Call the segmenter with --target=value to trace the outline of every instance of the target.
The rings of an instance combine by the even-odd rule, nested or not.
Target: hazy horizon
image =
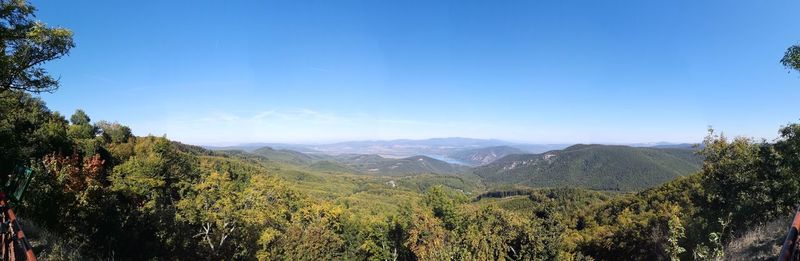
[[[215,147],[241,146],[252,145],[266,145],[273,144],[296,145],[326,145],[339,143],[362,142],[385,142],[408,141],[422,141],[440,139],[463,139],[486,140],[492,140],[514,144],[527,145],[564,145],[587,144],[614,145],[666,145],[689,144],[698,144],[702,142],[702,140],[694,142],[653,141],[625,143],[605,142],[561,142],[549,143],[507,140],[503,139],[483,138],[455,137],[431,137],[433,138],[411,139],[406,139],[402,138],[398,139],[372,139],[350,140],[341,140],[310,142],[297,142],[275,141],[236,142],[197,143],[185,143],[191,145]]]

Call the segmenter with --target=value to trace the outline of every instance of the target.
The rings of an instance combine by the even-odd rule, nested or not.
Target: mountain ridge
[[[458,151],[448,154],[448,157],[459,161],[471,166],[478,166],[488,164],[507,155],[516,154],[526,154],[527,152],[515,147],[502,145],[504,146],[496,146],[473,149],[467,149]]]
[[[486,182],[502,184],[517,184],[535,187],[547,187],[574,186],[600,190],[630,191],[655,186],[681,176],[688,175],[700,169],[702,158],[694,154],[694,151],[685,149],[634,147],[619,145],[577,144],[561,150],[555,150],[537,154],[515,154],[506,156],[492,163],[472,169],[474,174],[481,176]]]

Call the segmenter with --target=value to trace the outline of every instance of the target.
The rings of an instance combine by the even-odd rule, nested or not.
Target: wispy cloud
[[[309,109],[295,109],[293,110],[270,110],[264,111],[247,116],[244,116],[238,119],[244,118],[255,123],[261,123],[275,120],[302,121],[309,123],[322,124],[333,124],[344,123],[351,120],[348,118],[342,117],[332,113],[327,113]]]
[[[446,129],[463,124],[414,120],[383,117],[366,113],[342,114],[306,108],[297,108],[293,109],[273,109],[260,111],[244,112],[211,111],[202,116],[196,115],[172,115],[160,122],[153,122],[150,126],[163,126],[153,133],[166,133],[179,140],[198,143],[217,142],[287,141],[341,140],[352,139],[392,138],[408,137],[409,133],[417,135],[436,135]]]
[[[269,110],[253,113],[243,113],[237,114],[226,112],[214,111],[207,116],[199,119],[202,122],[226,122],[241,124],[267,124],[272,122],[289,121],[300,122],[310,124],[363,124],[386,125],[408,125],[431,126],[439,126],[446,125],[445,123],[403,119],[385,118],[363,113],[344,115],[304,108],[299,109],[277,110]],[[186,119],[179,122],[194,122],[198,120],[187,119]]]

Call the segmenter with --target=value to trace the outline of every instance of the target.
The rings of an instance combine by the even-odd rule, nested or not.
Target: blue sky
[[[132,127],[136,135],[154,134],[193,144],[228,144],[244,142],[324,142],[348,140],[445,137],[493,138],[536,143],[623,143],[665,141],[692,142],[701,140],[709,125],[728,134],[773,139],[779,127],[800,120],[800,73],[789,73],[778,62],[787,46],[800,42],[800,27],[795,26],[799,1],[322,1],[35,1],[39,20],[74,30],[77,46],[68,57],[49,64],[48,69],[61,77],[62,88],[53,94],[41,95],[51,108],[68,115],[81,107],[95,120],[119,121]]]

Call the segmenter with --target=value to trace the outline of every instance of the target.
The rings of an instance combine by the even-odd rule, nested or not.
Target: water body
[[[468,166],[470,164],[467,164],[461,161],[454,159],[441,155],[431,155],[423,154],[423,156],[425,156],[439,160],[444,161],[451,164],[455,164]]]

